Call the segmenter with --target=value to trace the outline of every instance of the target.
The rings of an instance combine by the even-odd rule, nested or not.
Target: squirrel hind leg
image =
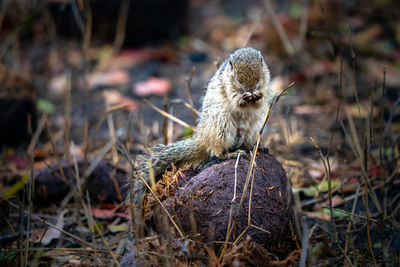
[[[214,165],[222,163],[222,162],[230,159],[237,158],[238,154],[240,154],[240,156],[244,156],[248,153],[247,152],[246,150],[238,149],[236,151],[227,153],[224,155],[220,157],[213,156],[208,162],[203,163],[200,167],[200,171],[201,171]]]

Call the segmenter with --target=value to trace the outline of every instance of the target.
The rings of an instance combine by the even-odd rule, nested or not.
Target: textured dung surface
[[[224,241],[226,237],[226,232],[234,189],[234,168],[236,159],[232,159],[210,167],[193,177],[183,177],[187,183],[178,189],[176,195],[165,202],[177,223],[187,234],[193,233],[193,227],[190,218],[194,218],[196,226],[196,232],[200,233],[201,238],[206,241]],[[288,184],[285,172],[280,164],[273,156],[266,153],[259,153],[256,158],[256,162],[253,191],[252,195],[251,220],[252,224],[269,231],[269,234],[252,227],[248,229],[244,237],[248,236],[253,240],[264,245],[274,244],[277,246],[291,239],[291,232],[290,223],[293,203],[292,198],[292,192]],[[237,197],[234,211],[236,211],[240,201],[250,162],[250,154],[240,159],[237,172]],[[248,210],[250,183],[243,206],[237,218],[233,234],[233,240],[248,226]]]

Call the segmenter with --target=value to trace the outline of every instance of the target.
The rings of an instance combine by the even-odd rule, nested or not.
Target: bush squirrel
[[[273,95],[270,86],[270,73],[261,53],[253,48],[240,48],[233,53],[220,66],[209,82],[203,101],[197,126],[192,138],[176,142],[167,146],[161,145],[154,147],[154,153],[143,157],[139,162],[137,172],[132,172],[134,184],[133,199],[135,204],[141,205],[143,201],[143,196],[147,189],[146,186],[138,176],[139,174],[149,183],[149,165],[150,161],[155,177],[161,174],[173,163],[178,167],[186,164],[199,165],[208,161],[213,157],[220,158],[239,149],[250,150],[256,142],[264,118]]]

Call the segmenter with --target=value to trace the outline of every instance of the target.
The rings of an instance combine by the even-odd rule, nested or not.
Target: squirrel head
[[[240,48],[230,55],[229,62],[230,67],[236,80],[242,87],[246,91],[251,91],[255,89],[263,75],[263,71],[264,61],[263,57],[259,51],[252,48]]]

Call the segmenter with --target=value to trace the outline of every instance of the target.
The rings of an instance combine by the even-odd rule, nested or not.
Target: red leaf
[[[171,88],[171,83],[169,80],[162,78],[156,78],[152,77],[148,79],[148,80],[136,83],[134,86],[133,91],[135,94],[143,97],[146,96],[153,94],[160,95],[165,95]]]

